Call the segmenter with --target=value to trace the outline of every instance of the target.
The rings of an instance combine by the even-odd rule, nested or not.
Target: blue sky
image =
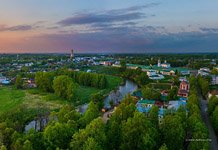
[[[218,11],[218,1],[214,0],[181,0],[183,1],[170,0],[88,0],[0,0],[0,53],[9,52],[15,53],[18,52],[58,52],[63,53],[69,51],[72,47],[79,53],[91,52],[126,53],[143,53],[147,52],[151,53],[170,52],[218,52],[218,21],[217,17]]]

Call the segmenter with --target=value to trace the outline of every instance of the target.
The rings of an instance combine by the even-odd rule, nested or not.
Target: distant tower
[[[72,61],[74,57],[74,50],[72,48],[70,58]]]
[[[19,54],[17,54],[17,60],[19,60]]]
[[[159,58],[158,63],[158,67],[161,67],[161,62]]]

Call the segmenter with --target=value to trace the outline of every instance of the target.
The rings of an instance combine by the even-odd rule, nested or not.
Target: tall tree
[[[173,150],[182,149],[183,147],[183,143],[185,135],[185,131],[182,124],[181,120],[182,120],[179,116],[175,115],[174,116],[170,115],[168,115],[164,117],[163,122],[160,127],[161,131],[162,139],[165,144],[166,142],[166,144],[168,148]]]
[[[158,128],[159,120],[158,114],[159,108],[156,106],[152,106],[152,107],[149,112],[149,120],[150,120],[154,127]]]
[[[88,125],[91,121],[99,116],[99,113],[98,106],[95,104],[94,103],[92,100],[89,104],[87,109],[84,115],[80,120],[81,125],[84,126]]]
[[[106,139],[105,130],[105,126],[101,118],[95,118],[91,123],[87,125],[85,129],[84,129],[79,130],[79,132],[75,133],[72,138],[70,145],[71,148],[75,150],[79,150],[87,148],[87,145],[91,143],[90,142],[88,143],[84,142],[88,140],[88,138],[92,138],[95,141],[99,143],[97,144],[98,143],[93,144],[98,147],[104,147],[105,145]]]
[[[64,149],[68,148],[68,145],[74,132],[74,129],[70,128],[67,124],[63,124],[56,122],[58,123],[52,124],[47,126],[44,131],[43,136],[45,140],[47,147],[54,148],[59,148]]]
[[[22,89],[23,87],[23,81],[21,76],[19,74],[16,78],[15,85],[17,89]]]
[[[71,100],[73,97],[76,89],[76,85],[71,78],[65,75],[60,75],[62,76],[59,76],[56,78],[55,79],[53,82],[53,87],[56,95],[61,97],[64,98],[68,98],[66,99]]]
[[[127,120],[127,122],[123,122],[122,129],[122,142],[120,147],[121,149],[130,150],[135,149],[140,150],[144,150],[145,148],[150,149],[155,149],[156,144],[157,130],[153,127],[152,126],[143,113],[137,112],[135,112],[134,117]]]

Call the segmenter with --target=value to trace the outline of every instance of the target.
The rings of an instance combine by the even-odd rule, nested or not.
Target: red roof
[[[211,94],[214,95],[218,95],[218,90],[214,90],[210,91]]]
[[[165,104],[163,102],[159,101],[155,101],[155,105],[159,107],[163,106]]]

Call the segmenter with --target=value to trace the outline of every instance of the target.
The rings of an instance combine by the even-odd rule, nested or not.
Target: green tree
[[[127,61],[123,60],[121,62],[120,60],[120,65],[121,65],[120,69],[122,72],[126,70],[127,66],[126,67],[126,62]]]
[[[181,120],[182,120],[179,116],[175,115],[174,116],[170,115],[168,115],[164,117],[163,122],[160,127],[161,131],[162,141],[166,144],[169,149],[175,150],[179,149],[183,149],[183,143],[185,136],[185,131],[182,124]]]
[[[19,74],[16,78],[15,85],[17,89],[22,89],[23,87],[23,81],[21,76]]]
[[[24,143],[23,148],[23,150],[33,150],[32,145],[32,143],[28,140],[27,139]]]
[[[148,87],[144,87],[143,89],[142,87],[142,93],[143,97],[148,99],[152,99],[152,89]]]
[[[129,118],[127,121],[128,122],[123,122],[122,129],[122,142],[120,148],[123,149],[128,150],[126,149],[133,150],[131,149],[144,150],[146,146],[147,149],[155,149],[156,144],[157,132],[155,128],[153,127],[152,126],[143,113],[137,112],[135,112],[133,118]]]
[[[43,135],[44,140],[45,138],[45,142],[47,146],[47,147],[54,148],[59,148],[64,149],[68,148],[68,145],[72,136],[74,132],[74,129],[70,128],[67,124],[62,124],[58,122],[57,122],[54,124],[48,125],[45,129]]]
[[[179,78],[180,77],[176,76],[174,77],[173,78],[173,84],[177,86],[179,86],[180,80],[179,82]]]
[[[1,150],[7,150],[6,146],[2,145],[0,149]]]
[[[102,95],[99,91],[99,93],[92,94],[90,100],[91,98],[91,102],[92,101],[96,104],[97,104],[99,110],[101,110],[104,106],[104,98],[103,93]]]
[[[52,72],[37,72],[35,76],[35,80],[37,87],[41,90],[45,92],[53,92],[53,87],[54,73]]]
[[[149,79],[146,73],[143,72],[141,73],[136,77],[135,76],[135,81],[136,81],[138,85],[143,86],[149,83]]]
[[[192,132],[192,139],[206,139],[204,140],[208,139],[208,132],[206,127],[204,123],[200,121],[198,122],[197,123],[196,121],[195,126]],[[196,141],[191,141],[188,147],[189,150],[204,149],[209,149],[209,141],[200,141],[202,142]]]
[[[71,100],[73,97],[76,89],[76,85],[71,78],[65,75],[60,75],[62,76],[59,76],[56,78],[55,79],[53,82],[53,87],[56,95],[66,99]]]
[[[93,139],[95,138],[88,138],[87,141],[85,141],[83,148],[83,150],[102,150],[101,146],[99,146],[99,144]]]
[[[175,100],[179,97],[177,97],[178,89],[177,87],[173,87],[169,92],[169,94],[167,96],[167,100]]]
[[[88,138],[93,138],[94,141],[98,142],[98,144],[95,143],[94,145],[100,145],[97,147],[104,147],[106,140],[105,130],[105,126],[101,118],[95,118],[91,123],[87,125],[85,129],[82,129],[77,132],[74,134],[70,144],[70,147],[75,150],[80,150],[86,148],[87,148],[87,144],[91,144],[90,143],[86,143],[84,142],[88,140]]]
[[[80,120],[80,123],[83,127],[84,126],[88,125],[91,121],[99,116],[99,113],[98,106],[95,104],[94,103],[92,100],[89,104],[87,109],[84,115]]]
[[[107,79],[105,75],[103,75],[100,77],[99,84],[99,88],[101,89],[105,89],[107,86]]]
[[[218,105],[217,105],[213,113],[212,118],[213,125],[216,132],[218,135]]]
[[[154,126],[157,128],[159,123],[159,119],[158,114],[159,108],[156,106],[152,106],[152,107],[149,112],[149,119],[153,125]]]
[[[165,143],[158,149],[161,150],[168,150],[168,149]]]
[[[218,104],[218,98],[216,96],[212,96],[209,100],[208,107],[208,111],[209,115],[213,115],[212,114]]]

